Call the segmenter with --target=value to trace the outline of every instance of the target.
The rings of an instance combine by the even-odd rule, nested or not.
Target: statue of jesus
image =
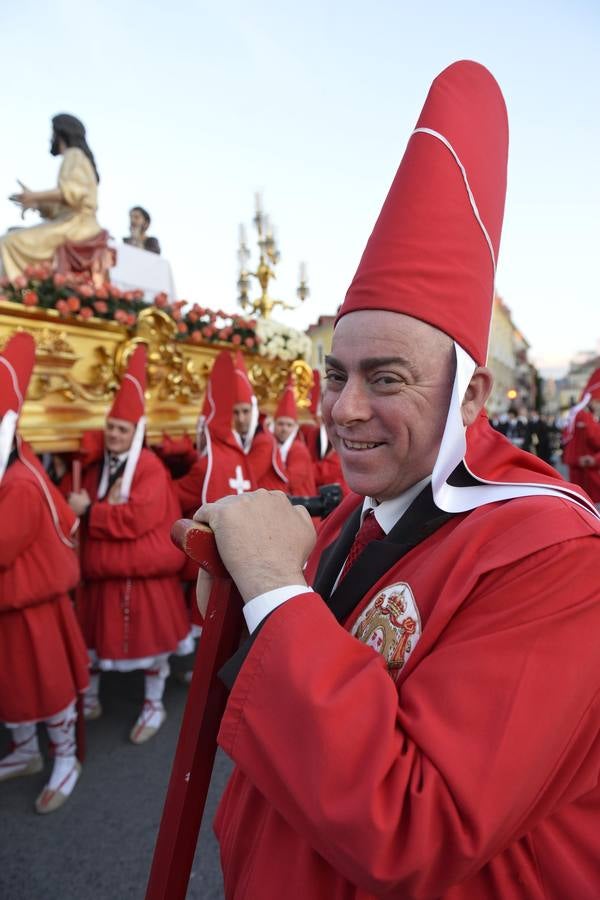
[[[62,156],[63,160],[59,171],[57,188],[46,191],[31,191],[20,182],[22,191],[9,197],[21,208],[23,218],[27,209],[36,209],[46,221],[36,226],[11,230],[0,238],[0,275],[4,275],[12,281],[25,270],[27,266],[51,261],[58,247],[66,241],[84,241],[94,237],[102,230],[96,218],[98,173],[93,155],[87,143],[85,128],[80,120],[70,114],[61,114],[54,117],[50,151],[53,156]]]

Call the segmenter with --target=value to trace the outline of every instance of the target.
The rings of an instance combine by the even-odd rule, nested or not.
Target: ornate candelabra
[[[257,230],[257,242],[259,250],[259,261],[256,271],[249,271],[248,267],[251,254],[247,241],[246,227],[242,224],[239,228],[239,239],[238,256],[240,272],[237,284],[239,292],[239,302],[242,308],[265,318],[269,318],[273,309],[279,306],[283,309],[290,310],[296,308],[282,300],[269,297],[268,288],[270,280],[276,278],[274,268],[280,260],[280,254],[276,241],[274,231],[267,215],[263,212],[260,194],[256,193],[255,198],[255,213],[253,222]],[[299,284],[296,293],[301,302],[309,296],[306,264],[300,263]],[[260,285],[261,295],[256,299],[250,299],[251,278],[255,278]]]

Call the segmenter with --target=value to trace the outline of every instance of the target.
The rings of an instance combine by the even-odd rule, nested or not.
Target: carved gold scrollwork
[[[269,368],[265,367],[264,362],[257,362],[250,365],[248,371],[249,379],[255,391],[260,406],[274,404],[281,395],[285,387],[290,369],[290,365],[284,362],[272,363]],[[307,409],[310,405],[310,394],[313,384],[312,368],[304,360],[296,360],[291,365],[291,371],[294,376],[296,401],[300,409]]]
[[[138,318],[135,336],[121,345],[117,350],[115,366],[120,375],[124,373],[129,357],[137,345],[141,343],[146,344],[148,353],[147,376],[147,395],[160,401],[173,401],[184,403],[199,401],[204,388],[208,367],[205,363],[199,371],[192,360],[186,357],[176,340],[176,323],[162,311],[153,307],[149,307],[141,312]]]
[[[91,368],[91,381],[83,383],[70,378],[69,391],[64,393],[70,399],[80,398],[89,401],[108,401],[119,383],[115,375],[115,363],[114,356],[103,345],[99,345],[94,348],[94,364]]]
[[[313,374],[312,369],[306,361],[300,359],[294,361],[291,366],[291,371],[295,380],[295,392],[297,405],[301,409],[308,409],[310,406],[310,394],[314,384]]]

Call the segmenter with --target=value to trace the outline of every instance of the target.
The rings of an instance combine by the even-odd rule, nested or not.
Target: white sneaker
[[[166,719],[166,711],[161,701],[145,700],[141,713],[131,731],[129,736],[131,741],[135,744],[141,744],[152,738],[158,731]]]

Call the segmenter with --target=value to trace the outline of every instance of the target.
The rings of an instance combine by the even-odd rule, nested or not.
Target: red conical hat
[[[139,344],[128,361],[127,371],[116,394],[108,417],[124,420],[136,425],[145,412],[145,402],[144,395],[146,388],[146,363],[147,353],[145,345]]]
[[[582,399],[587,394],[589,394],[590,398],[596,400],[600,400],[600,368],[596,368],[591,374],[587,384],[582,393]]]
[[[505,200],[508,139],[507,113],[500,89],[492,75],[479,63],[464,61],[451,65],[435,79],[387,197],[341,309],[338,318],[355,310],[380,309],[403,313],[427,322],[454,338],[480,366],[485,364],[494,290],[495,262],[498,254]]]
[[[294,391],[294,381],[292,376],[290,375],[283,393],[280,398],[274,417],[275,420],[281,417],[286,417],[297,421],[298,415]]]
[[[541,466],[532,455],[512,448],[501,435],[491,429],[484,414],[465,431],[460,407],[476,366],[485,364],[494,293],[494,276],[499,247],[505,199],[508,140],[507,114],[503,98],[495,79],[483,66],[469,60],[453,64],[436,77],[338,317],[360,310],[388,310],[420,319],[448,334],[455,342],[456,372],[442,440],[432,474],[433,497],[438,507],[451,512],[462,512],[490,502],[524,496],[549,495],[569,499],[596,515],[596,510],[581,489],[565,483],[553,469]],[[468,483],[454,483],[452,476],[461,464]]]
[[[0,356],[0,418],[9,410],[20,413],[27,391],[28,386],[35,362],[35,343],[31,334],[24,332],[18,332],[10,338]]]
[[[235,360],[234,364],[236,377],[235,382],[235,398],[234,403],[246,403],[251,404],[254,397],[254,392],[248,376],[242,352],[238,350],[235,356]]]
[[[212,437],[218,436],[221,440],[227,439],[231,436],[233,408],[235,402],[236,374],[232,358],[228,351],[223,350],[216,358],[212,368],[206,391],[203,408],[203,414],[206,418],[205,425],[209,427]]]

